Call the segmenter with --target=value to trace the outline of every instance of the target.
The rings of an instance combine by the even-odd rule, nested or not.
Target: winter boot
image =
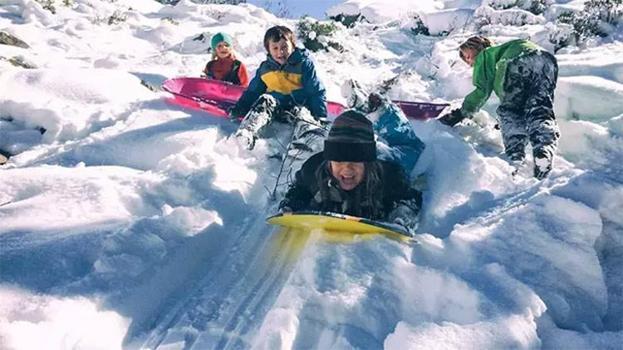
[[[322,150],[323,146],[323,141],[327,135],[327,131],[322,126],[317,123],[312,123],[305,121],[298,121],[295,127],[292,143],[289,151],[290,156],[296,155],[295,158],[308,158],[312,155]]]
[[[373,92],[369,94],[368,99],[368,113],[373,112],[377,110],[381,107],[388,103],[387,102],[386,100],[383,96],[378,93]]]
[[[366,98],[367,94],[361,86],[357,81],[353,79],[348,79],[341,87],[341,92],[343,96],[347,99],[347,106],[350,108],[356,109],[365,113],[367,113],[367,105],[368,99]]]
[[[550,150],[545,148],[537,149],[533,150],[534,162],[534,177],[541,180],[548,176],[552,169],[553,161],[553,154]]]
[[[251,109],[246,115],[242,121],[238,130],[235,134],[236,137],[243,146],[250,150],[254,148],[256,138],[260,130],[265,126],[269,124],[273,117],[277,113],[278,105],[277,100],[272,96],[268,94],[262,94],[257,100]]]
[[[240,145],[248,150],[252,150],[254,148],[255,144],[255,137],[252,133],[252,132],[246,129],[239,129],[235,134],[235,136],[237,141]]]

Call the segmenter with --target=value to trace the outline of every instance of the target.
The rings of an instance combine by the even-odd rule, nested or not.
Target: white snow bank
[[[574,76],[572,77],[560,77],[557,84],[555,100],[555,112],[558,117],[564,119],[578,119],[596,122],[603,122],[623,113],[623,84],[595,76]]]
[[[44,140],[49,142],[74,138],[124,117],[123,113],[134,103],[153,98],[153,93],[140,84],[140,80],[131,74],[114,70],[98,69],[40,69],[36,70],[11,70],[0,75],[0,109],[2,116],[15,119],[33,127],[42,127],[46,129]]]
[[[595,76],[614,81],[623,84],[623,62],[616,58],[604,57],[598,59],[592,55],[579,55],[576,58],[574,54],[572,61],[569,57],[570,55],[557,55],[559,66],[559,74],[561,77],[572,76]],[[604,55],[608,55],[612,54],[617,55],[623,55],[623,51],[619,52],[608,52],[604,50],[599,50],[598,53]],[[594,54],[596,57],[597,53]]]
[[[0,207],[0,234],[17,230],[31,231],[44,233],[49,231],[60,230],[67,236],[74,228],[80,232],[118,224],[131,218],[135,215],[147,212],[139,194],[143,187],[158,183],[161,179],[153,174],[145,174],[131,169],[116,167],[88,167],[68,168],[56,166],[44,166],[33,168],[19,168],[0,171],[0,181],[3,185],[0,201],[4,205]]]
[[[397,19],[415,13],[426,13],[435,11],[443,8],[443,2],[436,0],[427,1],[415,0],[406,0],[390,3],[389,5],[387,1],[379,0],[349,0],[341,4],[332,7],[327,10],[327,16],[331,17],[340,15],[363,15],[367,21],[374,23],[384,22]]]
[[[488,218],[484,217],[471,224],[459,226],[451,235],[450,242],[459,250],[452,254],[461,256],[466,267],[477,261],[494,261],[505,267],[511,276],[534,289],[547,304],[549,312],[559,326],[581,329],[586,326],[594,330],[602,329],[601,319],[607,307],[607,295],[601,266],[594,247],[595,240],[601,235],[602,223],[599,213],[583,204],[553,195],[541,196],[537,195],[524,205],[516,205],[499,211]]]
[[[623,117],[619,117],[608,120],[607,127],[586,121],[573,121],[559,120],[561,132],[558,151],[565,159],[573,162],[578,167],[586,169],[598,170],[615,179],[620,179],[623,172],[623,167],[621,163],[621,158],[623,154]],[[619,203],[619,201],[613,201],[612,203]],[[604,196],[609,197],[609,195],[603,194]],[[597,193],[601,193],[600,189]],[[617,222],[620,220],[613,220]]]
[[[411,327],[402,322],[397,325],[395,332],[387,338],[383,347],[388,350],[406,350],[443,348],[444,349],[487,349],[532,348],[538,347],[539,341],[536,332],[536,325],[532,317],[520,315],[514,315],[509,317],[487,322],[482,322],[463,326],[449,322],[444,322],[440,324],[430,323],[425,323],[415,327]]]
[[[609,128],[612,133],[620,137],[623,137],[623,114],[609,120],[608,123]]]
[[[468,9],[448,9],[450,10],[439,11],[421,14],[420,16],[424,25],[428,28],[430,35],[440,35],[445,33],[449,33],[459,28],[464,28],[470,21],[475,11]]]
[[[498,157],[486,157],[476,151],[473,146],[454,135],[458,131],[465,133],[465,137],[476,143],[482,142],[489,148],[499,149],[499,144],[492,144],[493,140],[486,140],[478,126],[474,125],[473,129],[478,130],[475,134],[480,136],[476,138],[470,129],[456,130],[443,127],[436,123],[419,123],[414,126],[427,146],[426,151],[432,153],[432,161],[427,175],[428,189],[425,194],[425,199],[428,204],[424,209],[423,220],[425,230],[430,229],[428,225],[436,226],[438,222],[451,223],[469,216],[467,213],[489,205],[493,199],[500,194],[510,190],[516,185],[509,180],[510,174],[507,163]],[[449,232],[450,227],[443,228],[435,226],[435,234],[443,236]]]
[[[19,123],[15,121],[10,122],[0,119],[0,149],[10,153],[11,154],[16,154],[24,151],[32,147],[41,143],[42,137],[40,130],[27,128],[23,123]]]
[[[27,291],[4,285],[0,285],[0,348],[9,350],[16,349],[99,349],[103,350],[114,349],[121,349],[123,340],[127,331],[130,321],[115,312],[102,310],[98,302],[82,297],[58,297],[33,294]]]

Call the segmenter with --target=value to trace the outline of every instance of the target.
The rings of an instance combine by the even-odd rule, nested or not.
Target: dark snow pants
[[[549,172],[560,134],[553,110],[553,102],[558,72],[557,62],[553,55],[542,50],[513,59],[508,63],[503,87],[504,93],[497,111],[500,118],[500,124],[506,155],[512,160],[523,160],[525,156],[525,148],[529,140],[532,146],[535,163],[541,164],[544,169],[535,169],[535,177],[539,171]]]
[[[322,140],[326,133],[321,123],[313,117],[307,108],[299,106],[283,107],[276,98],[269,94],[262,94],[256,101],[249,112],[245,116],[240,125],[236,135],[245,134],[253,138],[258,138],[264,128],[274,120],[285,123],[289,123],[294,125],[294,131],[293,144],[298,145],[304,145],[309,148],[316,150],[318,147],[317,137]]]

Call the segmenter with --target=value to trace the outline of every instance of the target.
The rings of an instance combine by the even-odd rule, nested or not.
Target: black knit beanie
[[[376,144],[372,124],[363,114],[352,110],[343,113],[336,118],[333,123],[328,136],[324,143],[324,159],[329,160],[343,162],[370,162],[376,160]]]

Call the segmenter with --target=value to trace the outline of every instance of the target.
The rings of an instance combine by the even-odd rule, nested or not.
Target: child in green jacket
[[[469,65],[473,67],[473,83],[475,90],[465,97],[461,108],[441,117],[440,121],[447,125],[453,126],[464,119],[469,118],[483,106],[494,90],[501,102],[497,109],[506,155],[513,165],[518,166],[525,162],[525,147],[530,141],[534,160],[534,176],[539,179],[546,177],[551,170],[558,139],[560,134],[553,110],[554,91],[558,73],[556,58],[551,54],[530,41],[521,39],[494,46],[488,38],[476,36],[470,38],[460,46],[460,57]]]

